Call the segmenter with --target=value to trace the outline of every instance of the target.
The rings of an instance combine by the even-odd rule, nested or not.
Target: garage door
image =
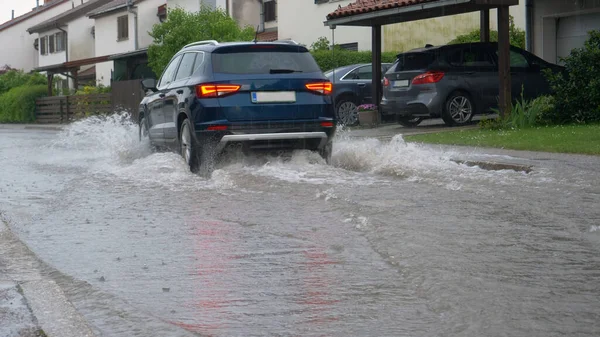
[[[590,14],[586,14],[560,18],[558,22],[557,35],[557,63],[562,64],[559,58],[568,56],[572,49],[582,47],[588,36],[587,32],[591,30],[600,30],[600,13],[594,13]]]

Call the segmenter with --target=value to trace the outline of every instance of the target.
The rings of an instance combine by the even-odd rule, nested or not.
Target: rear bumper
[[[247,134],[236,134],[226,135],[221,138],[217,146],[217,151],[221,152],[228,145],[237,143],[241,145],[245,145],[251,148],[258,149],[294,148],[305,148],[314,150],[321,149],[327,144],[329,138],[326,132],[296,132],[292,133],[269,133]]]
[[[413,116],[416,117],[438,117],[441,115],[442,107],[444,102],[440,95],[435,92],[428,92],[426,93],[422,93],[414,97],[400,97],[388,98],[384,97],[381,102],[381,107],[383,115],[395,115],[409,117]]]
[[[336,129],[334,121],[330,119],[321,119],[317,120],[303,121],[229,123],[224,121],[214,122],[210,124],[227,125],[227,130],[219,131],[208,131],[206,125],[196,125],[196,137],[201,144],[210,144],[215,147],[218,152],[222,152],[227,148],[236,147],[248,151],[309,150],[313,151],[322,149],[334,137]],[[333,123],[333,126],[321,126],[322,122]]]

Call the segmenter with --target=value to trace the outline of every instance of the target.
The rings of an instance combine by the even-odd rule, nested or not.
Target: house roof
[[[440,1],[438,0],[357,0],[353,3],[351,3],[344,7],[340,6],[333,12],[327,15],[328,20],[342,17],[371,12],[379,10],[414,5],[422,3]]]
[[[112,0],[90,0],[82,4],[71,9],[52,18],[32,27],[27,30],[30,34],[43,32],[51,29],[66,25],[69,22],[73,20],[83,16],[90,11],[107,4]]]
[[[17,17],[0,25],[0,31],[4,30],[19,23],[23,22],[56,6],[66,2],[70,0],[53,0],[40,6],[27,13]]]
[[[114,0],[88,13],[87,16],[91,18],[97,17],[103,15],[119,10],[126,8],[129,0]],[[132,0],[132,5],[136,5],[144,0]]]
[[[124,59],[138,56],[143,55],[147,55],[148,49],[149,48],[142,48],[135,51],[128,52],[124,53],[116,54],[109,56],[109,59],[112,60]]]
[[[58,64],[46,66],[38,67],[33,70],[40,72],[45,71],[49,71],[54,73],[67,72],[85,65],[91,65],[95,64],[109,61],[110,54],[105,56],[95,57],[66,62]]]

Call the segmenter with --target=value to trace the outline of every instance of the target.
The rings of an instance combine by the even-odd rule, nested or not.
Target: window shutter
[[[118,18],[118,39],[121,40],[126,39],[129,37],[128,32],[128,16],[126,15],[127,16],[122,16]]]
[[[277,1],[273,0],[272,1],[264,2],[264,18],[265,22],[276,21],[276,2]]]
[[[47,45],[46,43],[47,37],[45,36],[41,38],[40,41],[41,55],[47,55]]]
[[[54,53],[55,51],[55,36],[53,35],[49,35],[48,38],[48,45],[49,53]]]

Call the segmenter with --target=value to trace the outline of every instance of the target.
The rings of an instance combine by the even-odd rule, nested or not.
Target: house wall
[[[261,2],[258,0],[230,0],[230,13],[232,17],[241,27],[250,26],[254,29],[260,24],[260,18],[262,9],[261,6]]]
[[[278,22],[278,27],[279,39],[292,39],[302,44],[309,46],[323,36],[332,42],[332,32],[330,28],[323,25],[327,15],[337,9],[339,5],[344,6],[351,2],[347,0],[343,1],[332,1],[322,4],[316,4],[310,0],[306,1],[290,0],[277,0]],[[335,43],[340,44],[357,42],[359,50],[371,50],[371,29],[363,27],[345,27],[339,26],[335,31]]]
[[[600,13],[600,0],[549,0],[537,1],[533,0],[532,17],[532,34],[533,52],[547,61],[553,63],[557,62],[557,29],[561,21],[574,16],[581,16]]]
[[[124,9],[117,12],[95,18],[95,27],[96,35],[95,42],[96,56],[102,56],[129,52],[135,50],[134,15]],[[153,25],[160,22],[157,16],[158,7],[164,4],[164,0],[147,0],[137,4],[138,18],[138,49],[145,48],[151,44],[152,40],[148,33],[152,29]],[[100,63],[96,65],[96,77],[98,82],[108,87],[111,82],[111,74],[114,68],[114,61]],[[129,38],[122,41],[117,40],[118,33],[117,18],[124,15],[128,15],[129,31]]]
[[[41,48],[40,46],[39,51],[35,51],[39,54],[39,67],[42,67],[52,65],[60,64],[66,62],[66,52],[64,51],[50,53],[49,50],[47,55],[41,55]],[[31,34],[37,37],[49,36],[61,32],[57,29],[53,29],[40,34],[41,35],[35,34]]]
[[[400,51],[423,46],[428,43],[437,45],[446,43],[458,36],[479,28],[479,12],[383,26],[382,32],[382,46],[384,51]],[[314,4],[315,1],[278,0],[278,27],[280,39],[290,38],[308,46],[324,35],[332,43],[332,31],[323,24],[328,14],[336,10],[340,6],[348,5],[348,0],[333,0],[323,4]],[[335,44],[358,43],[358,50],[371,50],[371,29],[367,27],[352,27],[338,26],[335,30]],[[519,5],[510,7],[510,13],[515,19],[516,26],[525,30],[525,4],[524,0]],[[497,11],[493,9],[490,13],[490,29],[497,29]]]
[[[167,3],[168,7],[174,8],[176,7],[180,7],[190,12],[196,12],[200,10],[201,3],[213,6],[213,7],[217,6],[220,8],[225,9],[226,5],[225,0],[168,0]]]
[[[21,69],[28,72],[39,66],[39,53],[34,48],[34,44],[37,34],[28,34],[27,29],[51,18],[71,8],[71,2],[66,2],[44,11],[22,22],[16,24],[0,31],[0,59],[0,64],[4,65],[7,64],[12,67],[17,69]]]
[[[424,47],[426,44],[439,45],[445,44],[459,36],[480,28],[480,12],[472,12],[463,14],[395,24],[384,26],[382,32],[384,43],[384,50],[389,51],[400,52],[420,47]],[[525,31],[525,1],[521,0],[519,5],[510,7],[509,12],[514,18],[515,26]],[[490,10],[490,30],[497,30],[497,10]]]

